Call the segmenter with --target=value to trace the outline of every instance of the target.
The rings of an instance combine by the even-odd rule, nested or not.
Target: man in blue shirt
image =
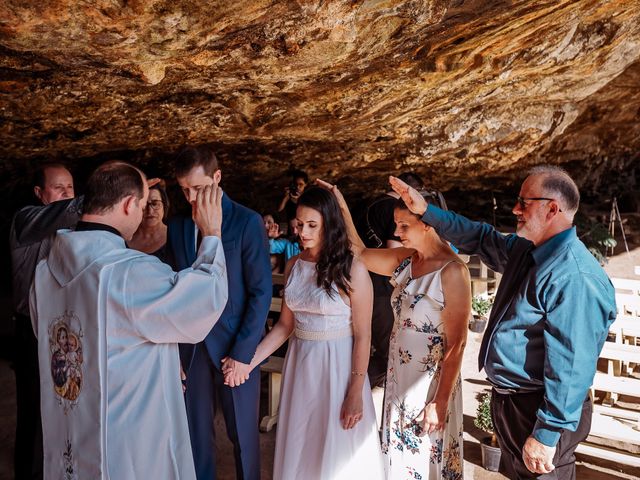
[[[614,289],[604,271],[577,236],[572,223],[579,204],[579,190],[566,172],[559,167],[543,166],[532,169],[523,184],[513,210],[517,218],[517,234],[503,235],[485,223],[473,222],[459,215],[427,204],[417,192],[393,177],[390,182],[412,211],[423,216],[423,221],[435,228],[439,235],[456,245],[464,254],[478,254],[489,267],[503,274],[480,350],[479,367],[484,369],[492,386],[492,417],[509,478],[575,479],[575,448],[590,433],[591,401],[588,394],[596,369],[596,362],[616,312]]]

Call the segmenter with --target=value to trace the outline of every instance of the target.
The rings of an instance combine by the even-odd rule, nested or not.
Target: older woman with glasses
[[[153,255],[165,261],[166,257],[167,229],[165,222],[168,216],[169,204],[164,181],[160,182],[150,187],[148,199],[141,224],[131,240],[128,244],[130,248],[138,250],[145,253]]]

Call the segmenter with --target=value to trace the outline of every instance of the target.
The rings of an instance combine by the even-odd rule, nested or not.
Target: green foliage
[[[493,425],[491,413],[491,393],[484,393],[480,398],[480,402],[477,408],[476,413],[476,417],[474,420],[474,425],[478,428],[488,433],[493,434]]]
[[[608,248],[614,248],[617,244],[616,240],[610,235],[608,228],[605,224],[582,215],[576,215],[575,222],[579,237],[585,244],[589,250],[599,262],[602,266],[607,263],[606,252]]]
[[[474,296],[472,299],[472,308],[473,312],[480,317],[485,317],[486,319],[488,313],[492,306],[493,300],[479,296]]]

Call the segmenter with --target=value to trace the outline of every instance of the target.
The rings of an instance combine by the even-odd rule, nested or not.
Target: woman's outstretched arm
[[[352,246],[352,250],[355,256],[361,260],[369,271],[386,276],[391,276],[393,272],[404,258],[408,258],[415,250],[402,247],[398,248],[389,248],[379,249],[367,248],[358,234],[346,201],[336,185],[335,186],[317,178],[316,183],[323,188],[333,193],[340,207],[346,226],[348,236]]]

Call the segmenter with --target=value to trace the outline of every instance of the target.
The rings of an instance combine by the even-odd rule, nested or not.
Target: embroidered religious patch
[[[81,391],[83,382],[82,369],[83,358],[82,341],[83,334],[78,317],[71,311],[65,311],[63,314],[53,320],[49,328],[49,342],[51,358],[51,372],[54,390],[64,408],[65,413],[76,404]]]

